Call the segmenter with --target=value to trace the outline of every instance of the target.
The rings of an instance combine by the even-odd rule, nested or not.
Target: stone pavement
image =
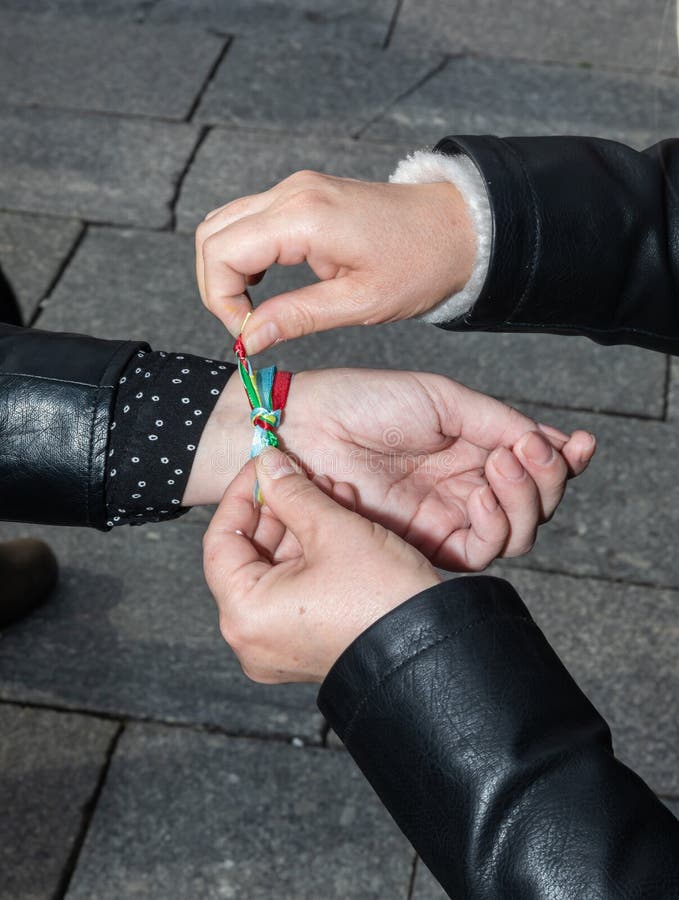
[[[145,339],[158,348],[226,355],[226,335],[198,302],[192,271],[192,231],[208,208],[267,186],[300,167],[384,180],[403,153],[454,132],[594,133],[642,146],[676,131],[679,95],[674,3],[669,0],[549,0],[344,0],[1,0],[0,19],[0,261],[18,290],[24,313],[42,327]],[[0,536],[41,533],[54,545],[63,567],[61,585],[52,603],[0,636],[0,900],[127,900],[365,898],[429,900],[443,896],[321,719],[311,686],[264,687],[248,682],[219,636],[213,604],[201,580],[200,539],[210,513],[196,509],[180,522],[106,534],[2,525]],[[679,483],[676,476],[679,367],[661,355],[547,336],[453,335],[409,323],[315,336],[281,348],[276,360],[288,367],[342,365],[430,368],[497,394],[558,425],[588,427],[600,438],[598,454],[528,558],[494,567],[513,581],[588,695],[610,720],[618,753],[679,813],[679,561],[672,550],[679,519]],[[259,298],[308,276],[291,270],[272,273],[257,291]]]

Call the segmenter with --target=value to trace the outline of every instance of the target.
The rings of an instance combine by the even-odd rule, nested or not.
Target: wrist
[[[248,459],[252,436],[249,414],[238,372],[234,371],[228,380],[210,416],[201,436],[182,501],[182,506],[211,505],[219,502],[229,484]]]

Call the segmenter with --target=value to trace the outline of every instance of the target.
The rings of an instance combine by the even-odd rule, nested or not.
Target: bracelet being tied
[[[239,373],[251,410],[250,420],[254,430],[249,457],[254,458],[267,447],[279,447],[279,438],[276,430],[280,423],[282,411],[287,400],[292,373],[284,371],[278,371],[276,365],[259,370],[254,370],[249,362],[241,335],[236,340],[233,349],[236,356]],[[257,502],[262,504],[262,497],[258,482],[253,493]]]

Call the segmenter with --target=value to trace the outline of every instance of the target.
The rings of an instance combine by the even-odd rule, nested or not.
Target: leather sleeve
[[[0,324],[0,519],[60,525],[83,525],[106,529],[104,479],[110,415],[118,379],[132,354],[141,349],[148,349],[147,344],[125,341],[107,341],[81,335],[46,332]]]
[[[640,779],[614,757],[609,728],[566,671],[510,584],[492,577],[466,577],[447,582],[421,593],[374,624],[345,651],[320,687],[319,706],[407,837],[450,896],[467,900],[642,900],[679,898],[679,823]]]
[[[492,215],[492,239],[489,271],[482,291],[471,311],[441,327],[453,330],[532,331],[583,334],[603,344],[626,343],[679,354],[679,140],[667,140],[641,152],[614,141],[582,137],[499,138],[488,136],[446,137],[435,149],[448,154],[466,154],[475,162],[486,184]]]

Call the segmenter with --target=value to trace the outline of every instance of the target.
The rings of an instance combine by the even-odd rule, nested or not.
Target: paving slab
[[[540,420],[568,430],[578,427],[594,432],[598,440],[597,453],[587,472],[571,485],[561,506],[548,528],[541,529],[537,543],[527,563],[532,568],[583,575],[590,575],[657,586],[679,587],[679,562],[670,549],[679,530],[679,483],[677,476],[678,435],[674,425],[601,415],[553,410],[528,405],[524,408]]]
[[[493,133],[519,135],[544,134],[589,134],[627,142],[637,147],[646,146],[673,133],[679,110],[679,80],[674,77],[613,72],[571,66],[543,65],[521,61],[464,56],[450,61],[444,69],[391,107],[382,118],[364,132],[370,138],[391,141],[412,140],[415,147],[434,143],[447,134]]]
[[[645,71],[661,69],[675,70],[678,63],[674,3],[658,0],[640,4],[632,0],[604,0],[595,4],[585,0],[551,0],[547,4],[536,0],[515,0],[509,7],[500,0],[480,0],[474,4],[444,0],[404,0],[393,37],[394,42],[456,52],[467,51],[482,54],[604,66],[617,66]]]
[[[3,174],[0,190],[0,208],[127,224],[138,224],[148,228],[162,228],[171,222],[170,205],[177,181],[197,140],[198,129],[188,125],[50,110],[8,108],[0,111],[0,170]]]
[[[679,799],[675,798],[672,799],[668,798],[661,798],[663,802],[670,810],[675,816],[675,817],[679,819]]]
[[[348,756],[320,750],[302,749],[270,742],[232,739],[182,730],[135,726],[127,730],[121,739],[67,896],[69,900],[117,900],[121,897],[166,900],[220,900],[247,896],[248,900],[315,900],[319,897],[339,900],[407,897],[412,851]]]
[[[154,349],[230,358],[231,339],[221,324],[202,305],[196,284],[193,239],[187,235],[101,228],[90,228],[81,245],[45,307],[39,321],[40,327],[60,331],[83,331],[105,338],[131,338],[148,341]]]
[[[0,808],[3,812],[0,818],[0,900],[52,900],[81,828],[82,815],[95,790],[109,747],[117,728],[116,723],[89,717],[16,707],[0,704]]]
[[[319,36],[330,34],[334,36],[380,47],[386,38],[397,0],[347,0],[340,4],[332,0],[285,0],[281,3],[274,0],[194,0],[190,5],[180,0],[161,0],[151,9],[149,21],[174,23],[199,22],[206,27],[237,35],[246,33],[272,34],[305,32]]]
[[[223,63],[204,95],[197,114],[198,121],[273,130],[340,135],[354,135],[379,116],[404,93],[421,81],[443,59],[410,52],[383,52],[352,40],[321,39],[316,35],[268,32],[265,36],[255,35],[235,38]]]
[[[3,85],[3,104],[31,105],[183,119],[189,113],[212,66],[224,45],[225,39],[186,24],[180,28],[143,26],[74,16],[50,17],[18,14],[4,9],[0,16],[0,81]]]
[[[521,570],[505,563],[497,564],[491,570],[505,577],[514,585],[534,617],[579,685],[611,726],[614,747],[619,758],[637,772],[658,794],[679,795],[679,662],[676,649],[679,642],[679,592],[640,587],[592,579],[580,579]]]
[[[83,226],[77,220],[0,212],[0,265],[16,294],[25,321],[29,320],[40,301],[45,295],[79,236]]]
[[[282,133],[274,136],[265,131],[218,128],[212,130],[200,148],[183,184],[177,207],[177,230],[192,232],[210,210],[237,197],[263,191],[299,169],[312,169],[336,175],[385,181],[404,154],[404,147],[337,138],[327,140],[315,135],[307,137]]]
[[[2,526],[0,540],[15,534],[32,534],[49,540],[61,565],[60,586],[48,604],[27,619],[3,631],[0,654],[0,699],[38,703],[110,714],[216,726],[236,733],[281,735],[319,742],[320,720],[315,700],[316,690],[310,685],[268,688],[249,681],[219,632],[215,604],[205,585],[202,570],[201,540],[205,525],[187,519],[137,528],[119,527],[107,534],[81,529]]]
[[[138,22],[143,21],[148,11],[157,0],[3,0],[3,10],[12,10],[18,12],[39,14],[56,20],[74,16],[88,16],[98,20],[105,18],[111,20]]]

